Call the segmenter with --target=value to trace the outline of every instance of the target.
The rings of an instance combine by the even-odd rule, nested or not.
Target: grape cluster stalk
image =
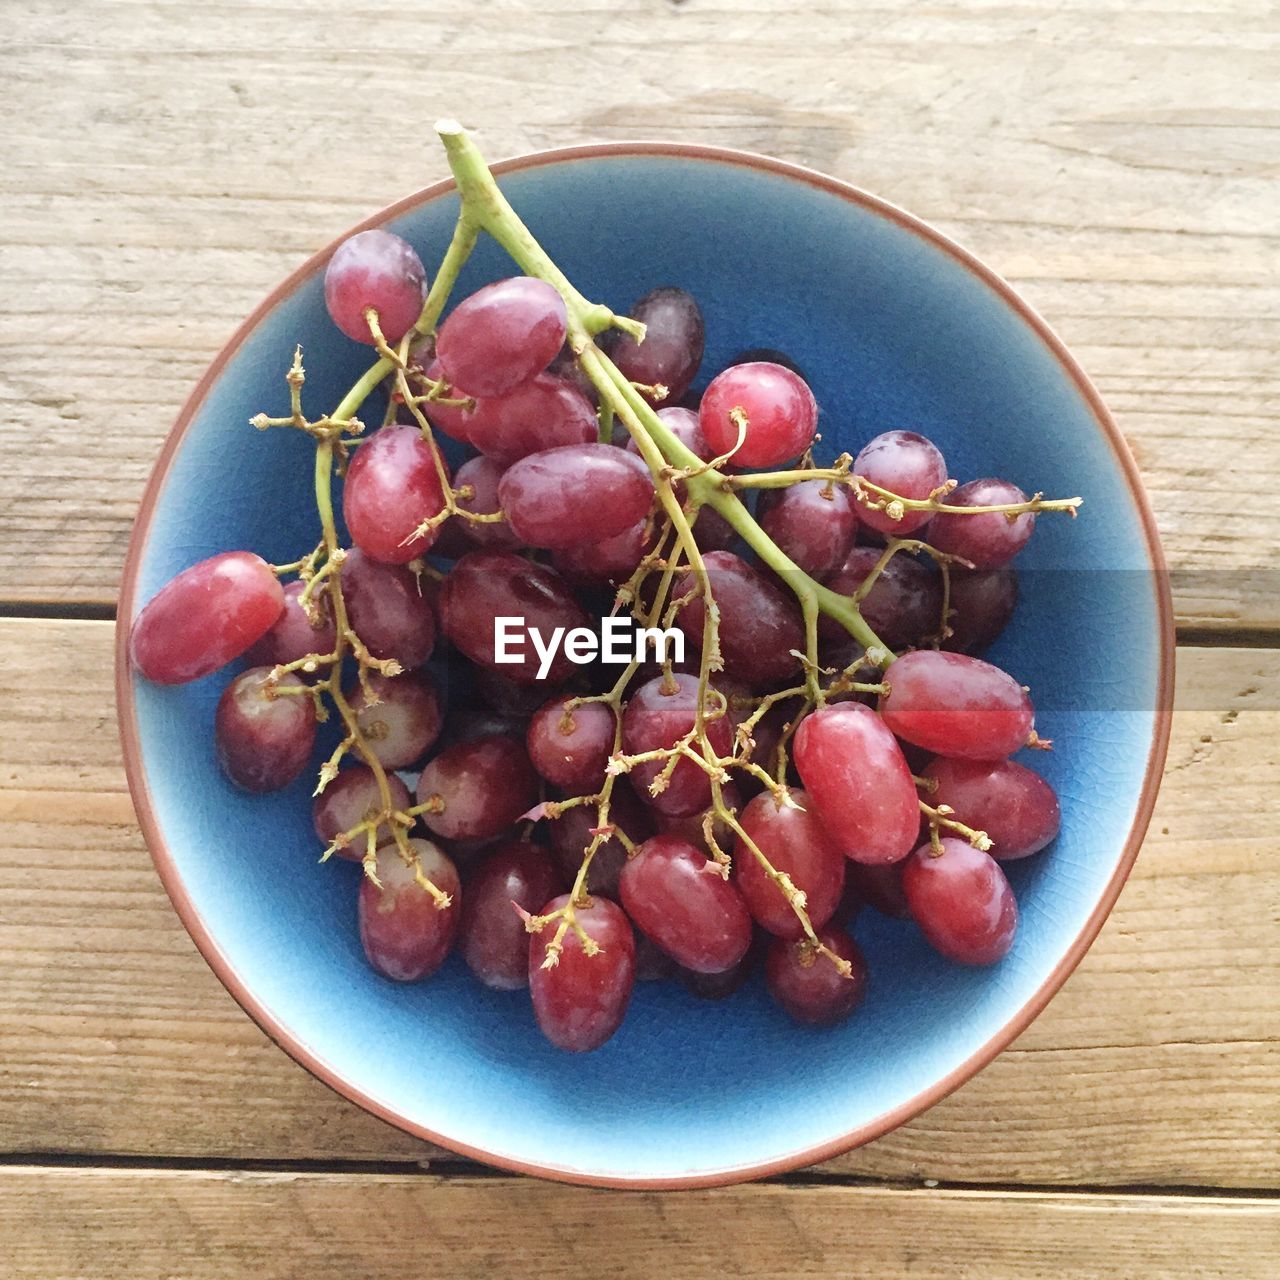
[[[981,589],[998,600],[1003,566],[1042,512],[1076,513],[1082,499],[1047,499],[992,480],[958,489],[930,442],[899,431],[887,448],[814,465],[817,407],[804,381],[778,362],[739,363],[712,381],[699,416],[674,406],[702,354],[699,316],[692,368],[676,346],[645,351],[645,319],[682,324],[680,290],[655,290],[627,317],[581,295],[519,220],[466,132],[448,120],[437,125],[461,199],[454,233],[429,288],[415,254],[387,232],[363,232],[339,248],[325,282],[330,311],[345,333],[372,346],[378,357],[327,416],[306,418],[301,348],[288,371],[290,413],[251,420],[256,428],[302,430],[315,441],[314,489],[321,539],[307,555],[270,573],[293,580],[284,594],[298,639],[286,658],[255,669],[227,705],[224,767],[244,786],[273,770],[237,760],[236,731],[264,733],[262,701],[307,700],[319,722],[336,710],[344,734],[316,780],[323,857],[357,857],[364,867],[360,923],[368,952],[391,977],[427,972],[440,963],[457,927],[458,872],[415,827],[464,840],[493,833],[496,823],[470,815],[454,782],[486,739],[454,744],[426,767],[414,798],[394,772],[433,745],[441,717],[430,688],[405,682],[404,624],[418,599],[439,592],[445,617],[461,615],[463,587],[425,559],[454,529],[470,530],[492,583],[514,582],[535,567],[519,558],[527,544],[553,550],[565,520],[547,471],[597,476],[629,519],[613,605],[647,628],[682,626],[699,641],[697,674],[635,657],[604,692],[565,694],[537,712],[528,735],[535,766],[568,797],[548,799],[527,763],[514,769],[502,825],[588,822],[569,892],[553,898],[519,840],[485,871],[486,903],[524,885],[519,925],[541,951],[530,969],[536,1008],[553,1008],[557,993],[533,974],[586,963],[635,963],[627,918],[591,890],[606,848],[623,849],[620,900],[645,934],[692,971],[717,976],[744,960],[755,920],[796,945],[768,968],[788,1008],[803,1022],[853,1007],[866,976],[854,945],[831,926],[848,856],[866,865],[897,863],[927,835],[901,876],[931,922],[922,926],[937,949],[965,963],[988,962],[1008,940],[976,935],[955,894],[1017,919],[1002,873],[986,869],[992,838],[960,815],[999,812],[1005,796],[1019,800],[998,838],[1014,857],[1041,848],[1057,829],[1056,801],[1036,775],[1006,760],[1000,769],[981,762],[1037,741],[1025,692],[995,667],[940,650],[951,634],[953,571],[992,568]],[[932,637],[900,657],[891,615],[871,625],[882,594],[911,587],[921,554],[934,560],[942,586]],[[482,234],[496,240],[523,274],[477,292],[441,322],[459,272]],[[658,810],[695,824],[709,860],[675,836],[636,840],[619,817],[623,777]],[[561,434],[505,459],[487,405],[517,395]],[[424,890],[441,923],[417,920],[421,945],[408,957],[387,941],[387,908]],[[932,689],[940,674],[971,690],[994,753],[936,707]],[[451,475],[436,430],[467,437],[496,461]],[[742,652],[730,620],[748,615],[774,638],[776,652]],[[367,436],[358,413],[382,386],[390,395],[382,429]],[[938,767],[911,773],[894,735],[937,753]],[[725,668],[767,666],[767,692],[737,689]],[[357,547],[343,547],[334,513],[333,476],[345,474],[344,514]],[[763,846],[780,840],[810,851],[788,871]],[[850,551],[858,520],[882,534],[883,545]],[[544,584],[542,607],[568,619],[576,607]],[[756,567],[719,547],[726,531],[754,552]],[[516,982],[501,963],[471,947],[499,986]],[[563,345],[573,385],[544,373]],[[850,743],[872,768],[870,784],[846,763]],[[697,937],[699,902],[722,934]],[[525,320],[513,357],[502,326]],[[751,861],[729,889],[735,850]],[[359,306],[362,297],[392,297],[395,306]],[[820,959],[845,986],[810,971]],[[743,810],[739,782],[760,794]],[[566,565],[588,552],[565,545]],[[742,499],[760,490],[758,516]],[[339,771],[348,756],[367,772]]]

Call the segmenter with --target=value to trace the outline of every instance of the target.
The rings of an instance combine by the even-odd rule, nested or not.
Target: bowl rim
[[[495,176],[579,161],[663,157],[745,167],[819,189],[893,223],[953,258],[1022,320],[1048,350],[1085,401],[1115,457],[1139,515],[1152,572],[1159,633],[1157,696],[1152,738],[1134,819],[1118,860],[1094,908],[1069,947],[1028,1001],[995,1033],[961,1064],[901,1105],[827,1141],[771,1158],[697,1173],[649,1177],[583,1171],[568,1165],[514,1158],[434,1132],[374,1098],[338,1073],[258,1000],[230,963],[188,892],[165,841],[151,797],[143,763],[128,644],[140,565],[157,503],[184,435],[230,359],[270,313],[321,268],[349,235],[378,226],[456,191],[452,178],[443,179],[385,207],[344,232],[283,279],[235,330],[189,394],[162,446],[140,501],[123,567],[116,623],[115,677],[118,723],[128,784],[140,826],[160,878],[181,921],[211,969],[242,1008],[278,1047],[336,1093],[403,1131],[451,1151],[506,1170],[585,1186],[652,1191],[724,1186],[784,1173],[828,1160],[881,1137],[936,1104],[982,1070],[1034,1020],[1070,976],[1101,929],[1129,875],[1148,827],[1161,781],[1171,728],[1175,635],[1169,573],[1153,513],[1133,454],[1090,379],[1044,319],[998,274],[944,233],[885,199],[806,166],[735,148],[663,141],[623,141],[544,149],[491,164]]]

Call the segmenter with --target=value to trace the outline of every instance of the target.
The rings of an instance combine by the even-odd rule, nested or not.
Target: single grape
[[[854,460],[852,472],[901,498],[924,500],[947,483],[947,466],[943,455],[931,441],[918,433],[902,430],[891,430],[875,437],[865,445]],[[897,537],[907,537],[928,523],[932,514],[929,510],[905,510],[897,521],[884,510],[874,509],[863,500],[857,506],[858,517],[870,529]],[[871,495],[877,501],[880,495]]]
[[[530,455],[511,465],[500,481],[498,498],[514,533],[528,545],[549,548],[581,545],[619,534],[646,516],[654,498],[654,484],[646,465],[635,456],[607,444],[592,443],[554,448]]]
[[[598,438],[598,424],[594,407],[574,383],[550,374],[541,374],[529,383],[501,397],[480,400],[464,420],[468,441],[485,455],[509,464],[534,453],[552,448],[592,442]]]
[[[407,426],[382,427],[359,446],[347,469],[343,493],[343,515],[354,543],[372,558],[388,563],[403,564],[422,556],[435,540],[436,528],[416,533],[422,521],[439,514],[446,507],[442,479],[432,448],[416,428]]]
[[[505,464],[481,454],[460,465],[453,482],[455,491],[469,486],[473,492],[470,497],[457,499],[458,507],[475,514],[499,514],[501,510],[498,493],[500,483],[506,470]],[[515,549],[523,544],[506,519],[493,522],[477,522],[456,518],[448,522],[449,526],[457,525],[463,543],[475,547],[502,549]]]
[[[928,540],[936,548],[965,560],[975,569],[991,569],[1007,564],[1026,544],[1034,531],[1035,513],[1026,512],[1012,516],[998,511],[975,514],[937,514],[929,525]],[[946,499],[948,505],[964,507],[1026,503],[1027,495],[1015,485],[1000,479],[986,478],[969,482],[959,488]]]
[[[821,929],[832,917],[841,898],[847,860],[810,807],[809,797],[803,790],[791,793],[797,808],[780,805],[768,791],[753,798],[739,820],[747,836],[778,872],[787,874],[796,888],[806,895],[805,909],[815,930]],[[734,879],[753,918],[773,935],[794,940],[805,935],[802,924],[777,883],[770,878],[746,842],[740,839],[734,851]]]
[[[919,831],[919,808],[915,784],[900,748],[883,721],[871,709],[859,703],[847,702],[823,707],[803,719],[793,739],[793,760],[819,819],[846,856],[857,862],[889,864],[909,854]]]
[[[652,551],[656,540],[652,522],[645,516],[619,533],[606,538],[557,549],[552,558],[555,567],[567,581],[577,586],[591,586],[605,584],[620,585],[629,579],[645,555]]]
[[[336,647],[336,631],[328,595],[324,589],[318,588],[313,594],[318,620],[314,625],[300,602],[305,583],[295,580],[284,585],[284,609],[276,621],[250,649],[245,656],[250,665],[274,667],[279,664],[290,664],[312,654],[323,656],[331,654]],[[301,677],[309,682],[319,673],[300,671]]]
[[[960,652],[973,653],[985,649],[1003,632],[1015,610],[1018,597],[1018,583],[1016,571],[1010,566],[987,570],[965,570],[953,565],[950,571],[950,635],[944,642],[943,648]]]
[[[484,839],[500,834],[537,802],[538,782],[522,742],[503,735],[493,735],[450,746],[435,756],[421,774],[417,789],[417,801],[439,806],[439,810],[423,812],[421,820],[435,835],[448,840]]]
[[[530,936],[528,950],[529,984],[535,1016],[540,1029],[555,1046],[571,1052],[592,1051],[606,1042],[622,1023],[635,981],[635,937],[623,910],[606,898],[594,898],[575,908],[577,922],[599,948],[595,955],[586,955],[581,939],[572,927],[566,930],[557,964],[545,969],[546,947],[554,937],[560,921],[550,921],[539,934]],[[547,915],[562,908],[568,901],[567,894],[549,900],[538,914]]]
[[[1018,923],[1018,906],[1004,873],[994,858],[959,839],[942,837],[942,853],[935,856],[931,842],[924,843],[908,858],[903,871],[903,887],[911,915],[935,949],[957,963],[976,966],[994,964],[1010,950]]]
[[[601,702],[584,703],[569,710],[570,697],[557,697],[543,706],[532,718],[525,743],[534,767],[544,779],[574,795],[596,793],[603,784],[605,766],[613,750],[615,734],[615,718],[612,710]]]
[[[822,480],[807,480],[782,489],[761,491],[756,515],[761,526],[778,547],[804,571],[813,575],[822,575],[840,568],[853,549],[857,526],[857,515],[848,489]]]
[[[626,754],[635,755],[673,747],[692,731],[695,724],[699,687],[697,678],[684,674],[673,674],[669,683],[665,677],[658,677],[641,686],[627,703],[623,719],[623,746]],[[649,789],[664,771],[666,762],[659,760],[638,764],[630,773],[632,783],[659,813],[677,817],[697,812],[707,807],[711,800],[711,786],[706,772],[692,760],[680,758],[665,785],[655,796]],[[722,757],[731,753],[732,727],[726,716],[706,721],[707,736],[713,750]]]
[[[799,611],[793,599],[765,573],[730,551],[716,551],[705,554],[704,562],[720,616],[719,643],[726,673],[759,688],[786,680],[796,672],[796,660],[790,651],[805,649],[804,633]],[[679,612],[677,623],[695,645],[701,647],[705,632],[706,604],[701,594],[694,595],[700,580],[691,569],[682,573],[674,593],[675,598],[689,597]]]
[[[557,892],[557,875],[546,851],[524,840],[507,840],[486,856],[468,880],[460,927],[460,951],[468,967],[485,986],[499,990],[518,990],[528,985],[529,957],[529,938],[515,905],[532,914]]]
[[[464,655],[480,666],[490,667],[520,683],[529,684],[537,680],[541,661],[527,632],[535,630],[546,639],[560,626],[566,632],[589,625],[589,620],[558,573],[510,551],[476,551],[464,556],[445,579],[440,598],[441,618],[445,634]],[[512,629],[521,640],[517,662],[497,662],[497,621],[499,617],[520,619]],[[545,678],[562,683],[573,673],[576,665],[560,646],[552,658]]]
[[[443,722],[443,714],[439,694],[430,676],[423,670],[390,677],[372,671],[367,678],[367,684],[376,701],[367,696],[364,685],[354,682],[345,692],[367,745],[385,769],[407,768],[422,758],[438,739]]]
[[[860,609],[866,622],[887,647],[894,650],[921,644],[941,629],[942,585],[940,576],[925,564],[904,552],[899,552],[887,563],[860,604]],[[854,547],[842,565],[825,583],[829,590],[852,597],[878,562],[882,553],[877,547]],[[820,635],[826,640],[842,640],[846,632],[840,623],[824,615],[819,622]]]
[[[418,882],[413,868],[406,863],[394,841],[377,850],[376,872],[379,885],[363,876],[358,893],[358,920],[361,939],[369,964],[384,977],[403,982],[417,981],[436,973],[452,947],[461,915],[461,885],[455,866],[436,844],[424,839],[411,839],[406,842],[428,880],[453,900],[448,907],[438,907],[434,897]]]
[[[527,382],[546,369],[559,352],[566,336],[567,318],[565,302],[553,286],[541,280],[520,276],[503,280],[481,288],[460,303],[439,329],[436,344],[437,357],[448,381],[471,397],[500,396]]]
[[[186,683],[208,675],[247,651],[279,618],[284,608],[284,592],[272,569],[262,558],[245,551],[221,553],[191,566],[172,579],[145,605],[133,622],[130,639],[131,662],[137,671],[149,681],[166,685]]]
[[[281,789],[298,778],[310,760],[316,737],[315,706],[311,695],[277,691],[306,688],[301,679],[290,673],[281,678],[274,692],[268,683],[272,668],[263,665],[244,671],[227,686],[219,701],[215,717],[215,746],[221,769],[235,785],[249,792],[264,793]]]
[[[949,805],[960,822],[986,833],[992,841],[991,856],[1003,862],[1037,853],[1054,839],[1060,827],[1060,806],[1053,788],[1044,778],[1012,760],[978,761],[937,758],[926,768],[923,775],[938,782],[936,790],[925,798],[931,806]]]
[[[763,362],[732,366],[717,376],[704,393],[699,413],[704,436],[717,456],[731,453],[733,465],[750,468],[772,468],[799,456],[813,441],[817,424],[818,409],[810,388],[799,376],[781,366]],[[741,447],[736,449],[740,431],[738,419],[744,414],[746,424]]]
[[[681,442],[702,461],[708,462],[715,456],[703,434],[698,414],[689,409],[677,406],[669,406],[658,410],[657,417]],[[640,450],[633,437],[628,435],[625,448],[639,458]]]
[[[891,864],[870,865],[850,862],[846,871],[846,892],[855,895],[859,901],[867,904],[883,915],[893,918],[903,919],[908,917],[909,911],[902,885],[902,874],[905,861]]]
[[[720,973],[740,962],[751,943],[751,918],[738,888],[723,878],[716,865],[690,843],[672,835],[657,835],[641,845],[623,866],[619,886],[622,904],[637,927],[683,967],[706,973]]]
[[[822,943],[851,965],[852,975],[844,977],[829,957],[815,952],[808,940],[792,941],[780,938],[771,944],[765,960],[765,984],[774,1000],[799,1024],[816,1027],[835,1025],[849,1016],[865,997],[868,974],[866,962],[860,949],[844,930],[829,926],[816,932]]]
[[[879,699],[880,714],[895,735],[937,754],[962,759],[992,760],[1007,757],[1027,744],[1034,724],[1034,710],[1028,694],[1009,674],[979,659],[954,653],[922,650],[899,657],[883,674],[890,691]]]
[[[705,330],[703,318],[697,303],[689,293],[677,287],[668,286],[655,289],[635,302],[629,315],[647,326],[643,343],[618,330],[610,330],[604,346],[616,366],[630,381],[646,386],[663,385],[668,390],[665,396],[645,395],[654,405],[668,405],[680,400],[689,389],[703,357]]]
[[[339,575],[349,624],[375,658],[396,661],[407,670],[420,666],[431,656],[436,640],[436,618],[429,592],[430,580],[400,565],[386,564],[366,555],[357,548],[347,552]]]
[[[383,811],[383,805],[376,777],[371,769],[364,765],[357,765],[342,770],[313,801],[313,824],[318,838],[326,847],[340,835],[350,831]],[[392,809],[399,811],[407,810],[412,803],[409,790],[396,774],[388,772],[386,778]],[[336,855],[359,862],[366,851],[363,834],[350,845],[337,850]],[[387,823],[379,823],[378,842],[391,839],[394,834]]]
[[[375,342],[365,311],[370,308],[376,311],[379,326],[387,343],[397,343],[417,321],[427,294],[427,276],[417,252],[402,238],[383,229],[371,229],[351,236],[340,244],[328,262],[324,277],[325,304],[334,324],[348,337],[373,346]]]
[[[592,803],[566,810],[550,824],[553,856],[566,888],[572,888],[581,865],[585,850],[592,842],[598,818],[598,807]],[[615,785],[611,794],[609,821],[611,828],[619,829],[635,844],[639,844],[655,833],[653,815],[627,786]],[[600,843],[588,868],[587,891],[592,895],[618,899],[618,878],[627,857],[627,847],[614,836]]]

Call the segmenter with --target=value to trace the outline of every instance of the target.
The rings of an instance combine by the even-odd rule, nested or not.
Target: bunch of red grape
[[[576,309],[575,296],[532,274],[499,281],[462,300],[436,328],[443,305],[410,245],[387,231],[365,231],[342,244],[325,273],[325,302],[342,332],[377,348],[389,403],[383,426],[366,435],[350,404],[316,422],[301,414],[302,361],[290,370],[293,414],[255,424],[306,429],[321,450],[320,543],[293,566],[273,566],[245,550],[215,556],[182,572],[147,604],[132,627],[132,659],[142,676],[165,685],[198,679],[244,655],[248,665],[223,691],[213,742],[227,778],[250,793],[279,790],[316,765],[317,723],[338,710],[342,741],[321,765],[312,818],[323,848],[364,864],[355,915],[370,965],[399,982],[429,978],[455,948],[482,984],[530,991],[538,1026],[562,1049],[593,1050],[620,1026],[635,982],[676,978],[711,1000],[735,991],[762,957],[767,990],[801,1024],[826,1025],[848,1016],[865,994],[866,963],[849,930],[862,906],[913,919],[935,949],[958,964],[991,965],[1010,949],[1019,913],[1001,863],[1043,850],[1059,829],[1059,804],[1048,782],[1009,757],[1037,744],[1030,696],[1015,678],[974,656],[1004,630],[1018,599],[1012,560],[1050,504],[996,478],[954,486],[940,451],[923,435],[892,429],[826,467],[813,464],[819,408],[801,372],[777,352],[748,352],[693,393],[703,354],[704,317],[681,288],[657,288],[620,319]],[[686,662],[647,656],[618,666],[575,662],[572,638],[618,610],[648,627],[679,626],[691,644]],[[502,663],[498,619],[514,617],[560,646]],[[444,655],[469,669],[474,694],[446,708],[434,670]],[[350,545],[340,541],[329,494],[329,471],[345,475],[340,506]],[[468,458],[451,470],[437,435],[466,447]]]

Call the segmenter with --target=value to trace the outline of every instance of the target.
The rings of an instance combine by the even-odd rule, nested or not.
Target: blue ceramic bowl
[[[706,376],[747,346],[781,347],[803,366],[822,408],[823,448],[834,454],[891,427],[917,428],[937,441],[960,479],[998,473],[1027,489],[1087,497],[1081,518],[1043,517],[1022,560],[1024,593],[1018,616],[991,656],[1034,690],[1040,730],[1057,748],[1035,760],[1063,797],[1063,833],[1049,852],[1009,867],[1023,917],[1012,953],[994,970],[963,970],[939,959],[911,925],[865,913],[854,929],[872,968],[868,1001],[846,1025],[817,1033],[794,1027],[758,986],[723,1004],[701,1003],[675,984],[640,985],[622,1030],[598,1053],[558,1053],[537,1032],[525,993],[493,994],[472,980],[456,957],[429,983],[405,987],[382,980],[365,965],[355,927],[356,867],[317,864],[306,781],[272,797],[247,797],[222,779],[211,749],[212,717],[225,674],[182,688],[158,688],[132,679],[121,625],[117,682],[123,738],[136,808],[165,886],[206,959],[247,1011],[290,1054],[347,1097],[408,1131],[497,1165],[568,1180],[610,1185],[673,1187],[747,1179],[824,1159],[889,1131],[971,1077],[1030,1022],[1076,965],[1116,898],[1148,822],[1165,753],[1173,634],[1160,549],[1132,458],[1089,382],[1048,329],[1002,281],[935,231],[868,195],[803,169],[735,152],[662,145],[621,145],[540,154],[498,167],[503,189],[555,259],[586,294],[621,308],[656,284],[679,283],[697,296],[707,316]],[[310,442],[296,433],[250,430],[252,413],[286,411],[284,375],[295,342],[304,345],[311,411],[331,407],[369,362],[368,350],[344,338],[327,319],[320,284],[328,249],[295,273],[249,318],[198,384],[165,445],[142,503],[125,571],[121,616],[126,621],[177,570],[225,548],[249,548],[278,563],[315,544]],[[458,201],[442,183],[371,219],[410,239],[430,267],[446,247]],[[483,243],[462,275],[460,295],[513,270],[497,247]]]

